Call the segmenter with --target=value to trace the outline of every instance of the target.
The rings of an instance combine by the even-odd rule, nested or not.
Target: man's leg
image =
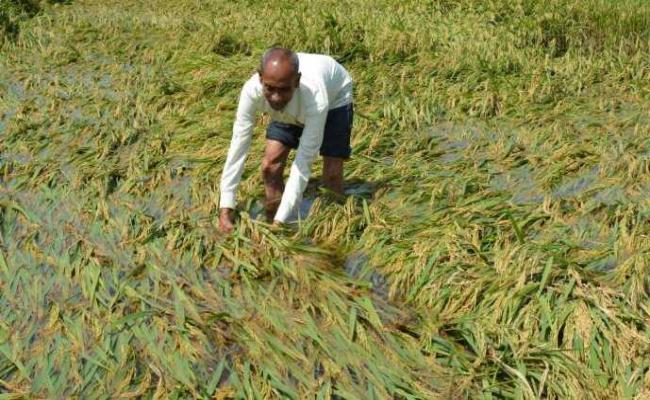
[[[265,151],[262,163],[262,172],[265,188],[266,201],[265,202],[265,210],[267,221],[272,221],[279,206],[283,194],[284,186],[283,173],[287,158],[291,148],[276,140],[267,139]]]
[[[320,152],[323,157],[323,183],[325,187],[338,194],[343,194],[343,167],[344,161],[350,157],[351,153],[350,141],[353,117],[353,104],[349,104],[329,111],[325,127],[323,141]]]
[[[323,183],[325,187],[334,192],[338,194],[343,194],[343,169],[344,159],[336,157],[331,157],[323,156]]]

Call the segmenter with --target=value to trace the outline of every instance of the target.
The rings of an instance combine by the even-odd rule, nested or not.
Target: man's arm
[[[326,122],[328,109],[316,109],[305,118],[305,124],[294,161],[292,165],[287,183],[282,198],[280,205],[274,219],[279,222],[285,223],[302,200],[302,195],[306,187],[310,176],[312,164],[318,153],[322,143],[325,124]]]
[[[236,191],[244,169],[244,164],[250,147],[255,119],[256,105],[257,103],[252,86],[252,81],[248,81],[244,86],[240,95],[236,117],[233,127],[232,137],[226,161],[223,170],[220,185],[220,209],[234,209],[236,205]],[[222,216],[225,213],[230,215],[232,212],[222,212]]]

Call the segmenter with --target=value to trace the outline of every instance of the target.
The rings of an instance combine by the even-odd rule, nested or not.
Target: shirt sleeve
[[[277,212],[274,219],[280,222],[286,222],[299,205],[310,176],[312,164],[318,153],[322,143],[328,108],[322,107],[314,107],[313,111],[307,114],[302,134],[294,161],[291,167],[289,177]]]
[[[223,170],[220,185],[220,208],[235,208],[236,204],[236,191],[244,169],[244,164],[250,147],[255,121],[256,106],[257,102],[254,90],[250,80],[244,86],[240,95],[235,121],[233,125],[233,130],[232,137],[226,161]]]

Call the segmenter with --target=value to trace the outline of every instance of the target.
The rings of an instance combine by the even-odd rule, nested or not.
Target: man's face
[[[299,85],[300,73],[294,73],[290,63],[278,61],[271,61],[265,67],[263,73],[260,71],[260,79],[263,89],[263,94],[270,106],[275,110],[279,111],[283,109],[292,98],[295,90]]]

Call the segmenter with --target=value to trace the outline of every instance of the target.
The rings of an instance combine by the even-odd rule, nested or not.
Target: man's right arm
[[[236,205],[236,193],[244,168],[244,164],[250,147],[255,120],[255,116],[257,103],[257,97],[255,93],[253,80],[249,80],[244,86],[241,92],[237,110],[236,117],[233,127],[232,137],[226,161],[223,170],[220,185],[220,208],[234,209]]]

